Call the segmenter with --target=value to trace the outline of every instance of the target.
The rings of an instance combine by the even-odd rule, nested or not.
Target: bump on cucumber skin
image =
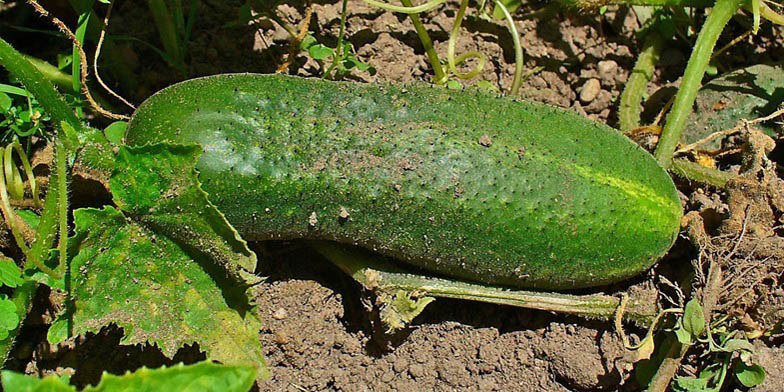
[[[490,96],[480,92],[458,92],[424,86],[373,86],[269,75],[237,74],[194,79],[160,91],[140,106],[129,124],[126,140],[130,145],[160,142],[201,144],[204,152],[197,166],[205,192],[246,239],[326,239],[363,246],[437,273],[487,283],[549,290],[588,287],[619,281],[645,271],[669,249],[678,233],[681,214],[679,199],[672,181],[650,155],[616,131],[572,113],[546,105]]]

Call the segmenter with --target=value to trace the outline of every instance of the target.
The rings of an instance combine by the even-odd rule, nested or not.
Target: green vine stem
[[[17,245],[25,255],[29,254],[30,250],[25,242],[25,239],[20,228],[22,224],[19,217],[14,211],[10,204],[6,184],[6,175],[7,169],[0,173],[0,209],[7,225],[10,229],[13,237]],[[11,164],[3,157],[7,154],[0,154],[0,166],[6,167]]]
[[[659,33],[653,27],[646,36],[644,44],[622,93],[619,110],[619,125],[621,131],[627,132],[640,126],[641,106],[642,98],[653,75],[654,70],[660,54],[664,47],[665,41]]]
[[[714,1],[710,0],[558,0],[559,4],[569,7],[574,7],[586,10],[590,10],[597,9],[604,6],[617,5],[623,5],[630,6],[634,5],[649,6],[672,7],[685,7],[708,8],[714,5]]]
[[[686,178],[722,188],[731,180],[736,176],[733,174],[723,171],[706,167],[694,162],[683,159],[672,159],[672,170],[675,174]]]
[[[351,248],[330,242],[310,241],[310,246],[365,287],[378,293],[394,293],[400,290],[436,297],[454,298],[571,314],[594,319],[613,320],[620,302],[619,298],[603,294],[587,295],[574,295],[526,291],[412,274],[386,261],[381,257],[363,249]],[[649,325],[658,313],[656,306],[648,301],[630,299],[624,314],[625,318],[641,325]]]
[[[424,4],[417,6],[398,6],[387,3],[381,1],[373,0],[362,0],[366,3],[373,6],[390,11],[403,13],[408,14],[416,14],[431,10],[446,1],[444,0],[432,0]]]
[[[506,20],[509,31],[512,37],[515,51],[515,71],[512,85],[510,91],[511,95],[516,95],[523,81],[523,54],[519,36],[514,21],[505,5],[499,0],[495,0],[495,4],[502,12]]]
[[[343,43],[345,32],[345,28],[347,12],[347,0],[342,0],[342,4],[341,17],[339,27],[339,32],[336,47],[334,54],[332,58],[332,62],[325,72],[324,71],[323,77],[329,79],[333,79],[332,73],[334,69],[338,67],[340,62],[343,58]]]
[[[28,182],[29,182],[34,203],[35,207],[40,207],[41,204],[38,193],[38,189],[35,177],[31,165],[27,156],[17,137],[14,137],[12,144],[13,147],[19,156],[23,166]]]
[[[57,181],[58,207],[58,218],[59,233],[58,238],[59,262],[57,268],[58,270],[56,279],[60,279],[66,270],[67,260],[68,224],[67,226],[68,210],[67,183],[66,179],[67,165],[65,148],[59,137],[55,144]]]
[[[443,84],[447,82],[448,77],[443,68],[438,55],[435,50],[431,39],[426,29],[417,14],[408,14],[423,46],[434,73],[433,82],[436,84]],[[401,0],[402,4],[407,7],[413,7],[411,0]]]
[[[467,9],[468,0],[462,0],[451,31],[448,43],[447,61],[451,72],[457,77],[461,79],[470,79],[478,75],[484,67],[486,59],[479,51],[470,51],[455,58],[455,48],[461,25]],[[480,61],[474,69],[466,73],[462,73],[457,70],[456,66],[471,57],[477,58]]]
[[[720,34],[731,17],[735,14],[744,0],[717,0],[715,5],[706,19],[699,34],[683,76],[682,81],[677,93],[670,113],[667,119],[654,155],[661,166],[667,169],[671,168],[675,149],[690,114],[713,50]]]

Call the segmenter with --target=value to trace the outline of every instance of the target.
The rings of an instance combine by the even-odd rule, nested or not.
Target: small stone
[[[315,227],[318,223],[317,215],[315,211],[313,212],[312,212],[308,219],[308,222],[310,226]]]
[[[478,142],[479,142],[479,144],[485,147],[488,147],[492,145],[492,140],[489,135],[485,134],[483,134],[480,138]]]
[[[594,100],[601,90],[601,85],[599,79],[592,78],[585,82],[580,92],[580,100],[586,103],[590,102]]]
[[[286,333],[280,331],[276,331],[274,335],[274,341],[279,345],[285,345],[289,343],[291,339],[290,338]]]
[[[281,307],[282,308],[278,308],[273,314],[272,317],[277,320],[282,320],[288,317],[286,316],[288,315],[286,309]]]
[[[608,80],[613,80],[617,69],[618,64],[612,60],[606,60],[598,62],[598,72],[601,77]]]

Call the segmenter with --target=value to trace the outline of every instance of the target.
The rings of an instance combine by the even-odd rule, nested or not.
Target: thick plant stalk
[[[671,111],[667,118],[661,137],[654,155],[661,166],[667,169],[671,168],[675,149],[690,114],[713,50],[721,32],[729,20],[737,11],[743,0],[718,0],[706,19],[700,32],[685,71]]]
[[[732,173],[706,167],[694,162],[683,159],[674,159],[672,162],[672,171],[676,174],[686,178],[722,188],[732,179],[735,177]]]
[[[642,98],[653,75],[654,69],[665,42],[662,36],[652,28],[647,35],[641,51],[621,96],[619,112],[619,126],[621,131],[627,132],[640,126],[641,106]]]
[[[359,249],[351,248],[331,242],[311,241],[310,245],[321,254],[342,270],[367,288],[379,292],[393,293],[400,290],[436,297],[461,299],[571,314],[593,319],[613,320],[620,302],[619,298],[607,295],[574,295],[527,291],[472,283],[413,274],[384,261],[382,258]],[[630,298],[624,315],[626,319],[642,325],[649,325],[658,313],[655,305]]]
[[[433,46],[432,41],[417,14],[411,13],[409,16],[423,46],[434,73],[433,82],[436,84],[444,84],[447,80],[447,76],[444,71],[438,56]],[[413,7],[411,0],[401,0],[401,3],[406,7]]]

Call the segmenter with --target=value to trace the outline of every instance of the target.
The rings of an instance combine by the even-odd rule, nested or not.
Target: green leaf
[[[240,281],[246,276],[245,272],[253,272],[256,267],[256,255],[248,248],[246,243],[215,206],[208,201],[206,193],[202,190],[194,168],[201,152],[198,146],[170,146],[161,144],[141,147],[121,147],[116,158],[115,168],[110,180],[110,186],[115,202],[120,209],[130,214],[132,218],[157,234],[165,234],[179,244],[188,248],[195,249],[209,256],[208,260],[225,269]]]
[[[757,364],[747,365],[741,361],[737,361],[733,369],[736,376],[742,385],[750,388],[762,384],[766,378],[766,373],[762,367]]]
[[[454,80],[450,80],[446,83],[446,87],[449,89],[455,90],[459,90],[463,88],[463,85],[458,81]]]
[[[307,34],[300,43],[300,49],[303,50],[307,50],[318,43],[315,37],[314,38],[311,34]]]
[[[5,340],[8,336],[8,332],[15,329],[20,321],[17,313],[17,309],[15,305],[11,300],[0,294],[0,340]]]
[[[722,347],[724,351],[731,352],[744,350],[752,352],[754,349],[753,345],[747,340],[745,339],[730,339],[725,343],[723,347]]]
[[[334,50],[322,44],[316,44],[308,47],[308,52],[311,57],[316,60],[324,60],[334,55]]]
[[[97,387],[87,387],[83,392],[138,391],[172,391],[195,392],[208,391],[223,392],[247,392],[253,384],[256,370],[249,366],[229,366],[216,364],[207,361],[188,366],[181,364],[168,368],[164,367],[157,369],[142,368],[132,373],[127,373],[121,377],[105,373]]]
[[[12,104],[13,103],[11,98],[5,93],[0,92],[0,112],[5,113],[11,108]]]
[[[50,327],[47,333],[47,340],[50,345],[55,345],[66,340],[68,337],[68,320],[64,318],[60,318],[55,321]]]
[[[686,345],[690,345],[693,343],[692,334],[683,328],[682,320],[678,320],[677,328],[674,330],[677,340],[682,344]]]
[[[481,80],[477,82],[476,81],[475,87],[486,92],[491,93],[498,93],[500,92],[497,86],[490,82],[486,80]]]
[[[702,335],[705,329],[705,319],[702,307],[696,299],[692,299],[686,304],[682,320],[683,328],[695,339]]]
[[[31,229],[36,230],[40,221],[40,216],[31,210],[26,210],[17,210],[16,213],[23,221],[29,225]]]
[[[499,0],[507,9],[507,10],[512,15],[516,9],[520,7],[521,3],[521,0]],[[493,19],[500,20],[505,18],[504,14],[500,7],[496,5],[493,10]]]
[[[69,124],[78,131],[82,131],[82,125],[72,109],[68,105],[62,95],[57,92],[51,82],[17,51],[13,48],[4,40],[0,39],[0,63],[24,84],[25,88],[32,93],[41,105],[52,117],[58,124],[64,122]]]
[[[154,369],[143,368],[120,376],[104,373],[99,384],[95,386],[88,386],[83,392],[155,391],[210,392],[244,392],[248,391],[253,384],[255,376],[255,369],[251,367],[220,365],[206,361],[191,365],[179,364],[169,368],[165,367]],[[42,379],[32,376],[28,376],[8,371],[2,371],[2,384],[5,391],[10,392],[32,391],[39,392],[49,391],[56,392],[76,391],[67,382],[52,376]]]
[[[426,296],[419,298],[413,298],[410,292],[403,290],[398,290],[395,294],[394,298],[390,298],[385,295],[380,297],[385,303],[381,310],[380,316],[384,324],[388,326],[389,330],[395,330],[402,329],[424,310],[427,305],[435,300],[435,298]]]
[[[198,181],[194,167],[200,151],[197,147],[154,145],[135,148],[123,147],[119,149],[110,183],[115,202],[123,212],[113,208],[75,210],[76,233],[71,246],[74,257],[70,264],[74,310],[72,317],[73,332],[77,334],[98,330],[109,323],[116,323],[125,330],[124,344],[151,342],[158,345],[166,355],[171,357],[181,345],[197,342],[210,358],[229,364],[252,364],[258,367],[260,376],[266,375],[258,334],[259,325],[245,293],[252,281],[256,258],[222,214],[209,202]]]
[[[708,390],[708,379],[701,378],[685,377],[677,377],[674,385],[675,389],[679,391],[694,392],[703,392]]]
[[[121,212],[111,207],[100,209],[79,209],[74,212],[76,235],[73,245],[78,252],[71,262],[73,312],[72,316],[73,333],[79,335],[100,330],[104,326],[114,322],[126,332],[122,344],[155,343],[170,359],[181,346],[198,342],[209,358],[229,364],[251,364],[258,367],[260,377],[267,374],[258,337],[259,323],[252,310],[242,300],[243,292],[238,292],[233,282],[227,282],[204,253],[190,253],[170,239],[126,218]]]
[[[107,140],[114,144],[118,145],[122,144],[125,133],[127,122],[125,121],[116,121],[111,124],[104,129],[104,132]]]
[[[4,258],[0,258],[0,285],[8,286],[14,288],[22,284],[24,281],[22,278],[22,274],[21,270],[12,259]]]
[[[67,384],[56,376],[52,375],[42,379],[34,376],[28,376],[10,371],[9,370],[0,371],[0,376],[2,379],[2,387],[7,392],[71,392],[76,391],[76,388]]]
[[[760,7],[761,1],[759,0],[751,0],[752,11],[753,17],[753,22],[752,33],[755,34],[758,32],[760,23]]]

